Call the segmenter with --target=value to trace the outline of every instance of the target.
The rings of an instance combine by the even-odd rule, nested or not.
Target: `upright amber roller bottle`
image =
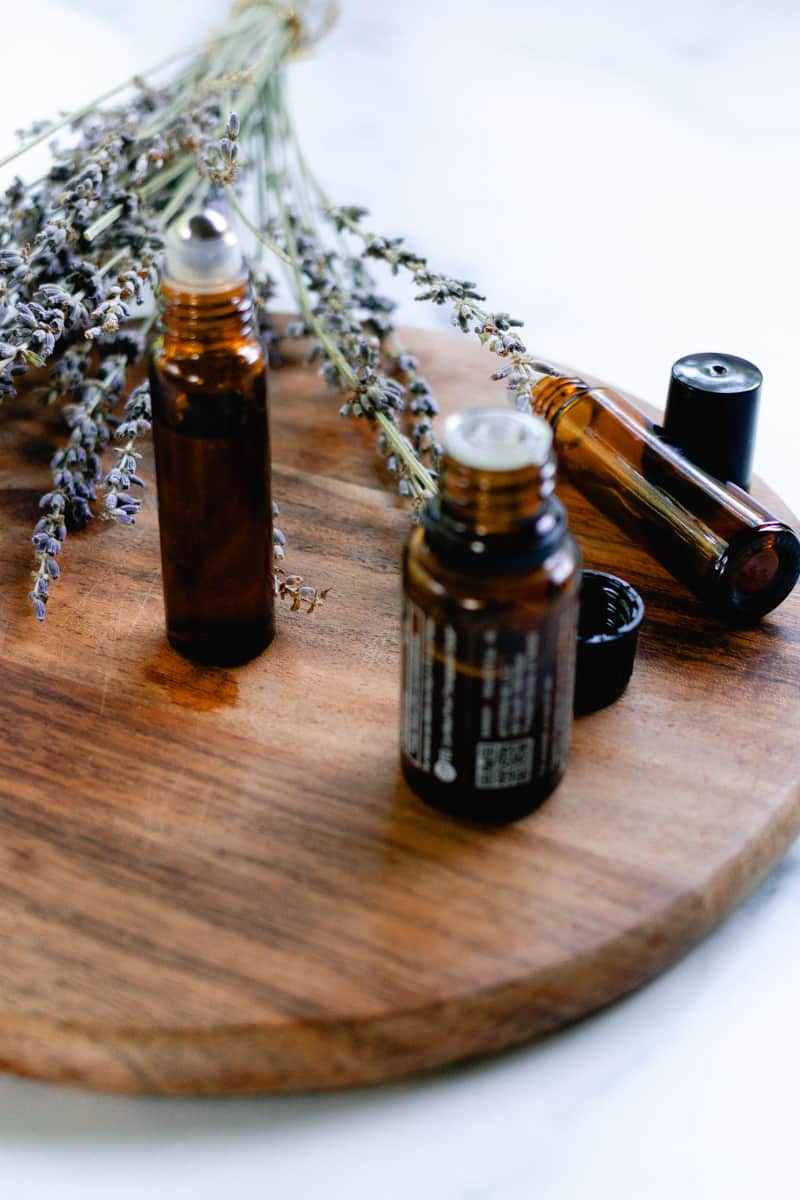
[[[172,645],[190,658],[211,664],[234,665],[256,656],[273,637],[272,515],[265,360],[254,327],[253,307],[238,241],[220,212],[210,209],[181,220],[168,236],[161,294],[163,330],[153,349],[150,370],[164,596],[168,638]]]
[[[511,820],[529,813],[555,788],[565,768],[572,724],[580,554],[567,529],[564,509],[552,494],[555,474],[551,431],[542,420],[508,409],[460,413],[445,422],[440,495],[426,507],[421,525],[411,534],[404,560],[402,766],[410,786],[431,805],[465,818],[491,823]]]
[[[593,388],[581,379],[547,374],[533,388],[531,401],[534,412],[547,419],[552,428],[560,466],[576,487],[724,617],[733,621],[752,622],[775,608],[792,590],[800,574],[800,541],[798,534],[739,487],[714,478],[660,436],[652,422],[626,398],[608,388]]]

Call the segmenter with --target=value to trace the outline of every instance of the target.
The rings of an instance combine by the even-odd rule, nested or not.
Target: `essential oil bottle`
[[[721,616],[736,623],[752,623],[779,605],[793,589],[800,574],[800,540],[797,533],[741,488],[713,477],[661,437],[653,423],[627,398],[611,389],[591,386],[582,380],[556,374],[543,376],[532,389],[531,408],[551,424],[560,465],[571,482],[601,510],[638,541]]]
[[[182,219],[168,234],[161,294],[162,331],[152,350],[150,371],[164,597],[168,641],[191,660],[218,665],[236,665],[252,658],[270,643],[274,630],[272,512],[265,358],[255,332],[253,305],[238,241],[221,212],[209,209]]]
[[[401,705],[402,771],[413,790],[435,808],[481,823],[501,823],[521,817],[535,809],[557,785],[565,769],[571,734],[581,554],[568,530],[564,508],[553,495],[555,472],[551,430],[543,420],[504,408],[459,413],[445,421],[440,494],[425,508],[421,523],[411,534],[404,557],[403,674]]]

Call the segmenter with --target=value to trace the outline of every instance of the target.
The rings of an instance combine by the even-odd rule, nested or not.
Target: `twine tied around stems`
[[[300,0],[296,6],[287,5],[280,0],[235,0],[233,12],[237,16],[252,8],[267,8],[272,10],[281,18],[292,35],[292,49],[294,53],[300,53],[329,31],[339,16],[339,5],[333,0]]]

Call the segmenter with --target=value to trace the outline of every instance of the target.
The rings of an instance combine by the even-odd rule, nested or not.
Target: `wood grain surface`
[[[19,400],[0,425],[0,1064],[14,1072],[103,1089],[180,1094],[335,1087],[385,1079],[521,1042],[607,1004],[663,969],[717,923],[776,861],[800,827],[800,594],[796,593],[757,630],[734,631],[703,612],[700,603],[567,487],[561,489],[589,566],[619,572],[643,591],[647,610],[633,682],[620,703],[578,721],[566,780],[540,811],[517,825],[489,832],[468,828],[426,809],[404,786],[398,768],[399,555],[409,516],[384,485],[369,430],[337,416],[338,401],[313,374],[293,363],[272,376],[274,483],[289,544],[287,565],[332,594],[312,617],[280,610],[277,640],[261,659],[235,671],[193,667],[164,643],[154,486],[135,529],[100,521],[68,540],[44,627],[28,611],[30,534],[51,451],[33,400]],[[461,337],[416,333],[407,335],[445,406],[505,401],[488,356]]]

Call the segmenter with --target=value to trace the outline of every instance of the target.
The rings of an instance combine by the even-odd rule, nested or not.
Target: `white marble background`
[[[800,155],[800,10],[794,0],[533,0],[343,0],[340,24],[312,58],[293,69],[293,101],[311,158],[336,199],[368,204],[381,231],[403,233],[439,266],[478,279],[492,303],[526,318],[529,345],[661,402],[673,358],[697,349],[721,349],[753,358],[766,373],[756,469],[800,509],[800,417],[797,412]],[[731,1200],[799,1195],[800,1014],[800,848],[796,848],[747,903],[684,961],[626,1002],[536,1046],[424,1080],[342,1095],[180,1103],[98,1097],[0,1077],[0,1195],[6,1200],[103,1200],[332,1197],[377,1200]],[[81,100],[202,33],[227,8],[224,0],[2,0],[0,146],[17,125]],[[401,314],[409,322],[436,323],[441,314],[407,300]]]

